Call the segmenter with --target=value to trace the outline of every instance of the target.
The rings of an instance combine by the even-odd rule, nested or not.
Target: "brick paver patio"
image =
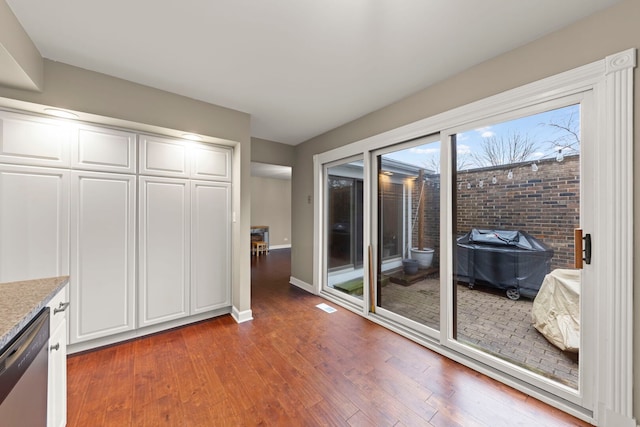
[[[514,302],[505,297],[504,292],[478,286],[470,290],[466,284],[457,284],[458,312],[458,339],[463,342],[562,383],[577,389],[578,379],[578,354],[564,352],[551,344],[533,327],[531,319],[532,299],[523,298]],[[410,319],[439,330],[439,306],[440,296],[439,281],[437,277],[427,279],[408,286],[389,283],[382,288],[382,307]]]

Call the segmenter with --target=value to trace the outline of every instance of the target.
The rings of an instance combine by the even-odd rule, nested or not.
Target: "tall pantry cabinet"
[[[229,150],[200,144],[185,144],[179,141],[153,136],[140,136],[140,174],[139,180],[140,196],[139,235],[140,248],[139,325],[147,326],[220,308],[230,305],[230,286],[211,286],[218,283],[230,283],[230,186],[231,158]],[[203,181],[202,178],[216,179],[216,182]]]
[[[70,274],[69,343],[83,349],[174,326],[175,322],[188,323],[190,316],[211,316],[231,311],[231,148],[217,146],[11,112],[0,111],[0,282]]]

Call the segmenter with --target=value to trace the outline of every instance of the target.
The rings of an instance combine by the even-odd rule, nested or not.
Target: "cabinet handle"
[[[50,346],[50,350],[53,351],[55,350],[56,351],[60,349],[60,345],[61,344],[57,343],[54,345]]]
[[[61,301],[58,308],[54,308],[54,314],[56,314],[60,312],[64,312],[69,305],[71,303],[67,302],[63,303]]]

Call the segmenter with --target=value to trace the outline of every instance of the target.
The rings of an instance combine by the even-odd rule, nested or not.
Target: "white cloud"
[[[470,146],[465,144],[457,144],[456,150],[458,155],[465,154],[470,154],[472,151]]]
[[[429,155],[433,154],[437,154],[441,151],[440,150],[439,148],[427,148],[415,147],[410,149],[410,152],[423,155],[425,154]]]
[[[488,138],[494,136],[495,136],[495,132],[494,132],[491,130],[491,126],[485,126],[487,127],[483,127],[475,129],[475,133],[476,132],[481,135],[480,136],[484,138]]]

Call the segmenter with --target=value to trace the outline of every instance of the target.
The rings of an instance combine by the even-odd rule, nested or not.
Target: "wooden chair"
[[[265,254],[266,255],[268,251],[266,242],[262,241],[252,241],[252,255],[260,256],[259,255],[261,254]]]

